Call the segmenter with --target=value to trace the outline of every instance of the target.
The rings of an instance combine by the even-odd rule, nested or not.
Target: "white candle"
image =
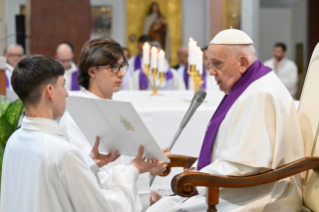
[[[165,72],[165,58],[164,60],[165,56],[165,52],[162,50],[161,49],[158,55],[158,71],[161,72]]]
[[[191,38],[190,38],[188,46],[189,52],[189,56],[188,61],[190,65],[195,65],[196,63],[196,42]]]
[[[146,42],[143,46],[143,69],[145,66],[145,64],[149,64],[150,49],[150,45],[147,43]]]
[[[198,69],[200,74],[203,74],[203,53],[199,47],[198,49],[198,64],[199,68]]]
[[[152,47],[151,52],[151,68],[157,68],[157,48],[156,47]]]

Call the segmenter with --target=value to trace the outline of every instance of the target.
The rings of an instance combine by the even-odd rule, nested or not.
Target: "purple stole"
[[[79,91],[80,89],[80,87],[77,82],[77,78],[79,74],[79,72],[77,69],[73,74],[72,72],[71,85],[71,91]]]
[[[187,73],[188,69],[188,65],[184,67],[184,81],[186,88],[187,90],[189,86],[189,74]],[[204,82],[201,87],[202,89],[206,89],[206,70],[204,66],[203,67],[203,75],[202,75]]]
[[[148,88],[148,82],[147,77],[143,71],[141,63],[141,56],[139,54],[135,57],[134,64],[134,71],[139,70],[140,70],[139,79],[139,89],[142,90],[147,90]],[[166,72],[166,81],[171,79],[173,78],[173,74],[170,69]]]
[[[7,75],[6,78],[6,88],[9,88],[9,81]]]
[[[258,59],[250,66],[233,87],[229,94],[224,96],[224,97],[210,121],[210,123],[207,128],[206,134],[201,148],[200,155],[198,161],[198,165],[197,170],[199,170],[211,163],[211,159],[212,149],[215,139],[218,130],[221,123],[224,119],[226,115],[234,103],[249,86],[251,84],[255,81],[269,73],[272,69],[265,67]]]

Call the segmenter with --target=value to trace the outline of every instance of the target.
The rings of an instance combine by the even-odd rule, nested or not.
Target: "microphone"
[[[202,103],[206,97],[206,91],[199,89],[195,94],[193,97],[192,101],[177,131],[175,134],[173,139],[168,148],[168,151],[171,151],[175,143],[179,137],[181,133],[193,115],[197,109]]]
[[[195,94],[187,111],[182,121],[181,122],[179,127],[173,138],[173,139],[169,146],[167,151],[170,152],[180,135],[187,124],[197,109],[202,103],[206,97],[206,91],[199,89]],[[150,186],[152,185],[156,176],[153,176],[150,181]]]

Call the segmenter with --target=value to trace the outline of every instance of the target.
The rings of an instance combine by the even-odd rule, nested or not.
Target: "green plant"
[[[19,128],[18,124],[21,116],[24,112],[24,107],[22,101],[19,99],[11,103],[10,102],[6,97],[0,95],[0,170],[2,170],[2,163],[4,151],[7,142],[9,138],[13,133],[13,132]]]

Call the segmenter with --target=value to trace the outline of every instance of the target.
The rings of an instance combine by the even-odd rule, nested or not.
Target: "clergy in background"
[[[57,46],[55,58],[58,60],[63,67],[65,71],[65,75],[64,76],[66,81],[65,84],[67,91],[79,91],[80,87],[77,82],[78,70],[78,68],[73,61],[74,55],[74,50],[73,46],[69,43],[63,43]]]
[[[124,57],[123,48],[114,40],[102,38],[89,40],[83,47],[80,57],[78,82],[84,89],[79,95],[86,98],[103,99],[112,99],[113,93],[119,91],[124,76],[127,71],[128,65]],[[149,182],[151,176],[159,175],[166,170],[167,163],[161,162],[157,167],[153,169],[148,173],[140,174],[136,185],[138,190],[139,195],[136,201],[136,211],[139,212],[144,208],[145,210],[150,204],[150,198],[154,203],[160,196],[155,192],[150,190]],[[68,112],[66,112],[63,116],[59,124],[65,129],[69,142],[74,145],[85,155],[89,155],[92,147],[82,132]],[[123,155],[117,160],[105,166],[101,167],[98,173],[99,178],[103,187],[108,188],[113,181],[115,177],[128,167],[133,157]],[[127,177],[130,178],[133,173],[127,173]],[[87,108],[83,108],[83,112],[90,112],[84,110]]]
[[[10,212],[25,211],[42,212],[75,211],[79,212],[98,211],[119,212],[136,211],[136,204],[137,192],[135,185],[139,174],[149,171],[157,165],[157,161],[149,160],[145,161],[142,157],[144,148],[141,146],[138,154],[124,170],[110,184],[107,190],[101,188],[96,175],[99,168],[118,158],[118,153],[103,155],[98,152],[99,142],[98,137],[89,157],[84,157],[76,147],[68,142],[63,129],[54,119],[62,116],[66,106],[66,98],[68,94],[64,86],[64,69],[58,62],[48,57],[40,56],[28,56],[17,63],[12,75],[12,87],[22,101],[25,107],[25,116],[22,122],[21,128],[14,132],[7,142],[4,155],[1,177],[1,211]],[[95,164],[91,170],[87,163]]]
[[[298,69],[294,61],[285,58],[286,52],[286,45],[283,43],[277,43],[274,45],[273,54],[273,58],[264,62],[264,65],[269,67],[272,68],[275,73],[287,88],[293,98],[297,98],[295,97],[298,87],[297,88],[298,79]]]
[[[11,78],[13,70],[18,61],[23,58],[24,54],[24,49],[21,45],[17,44],[13,44],[9,46],[8,47],[6,51],[6,61],[7,59],[6,67],[6,71],[5,69],[6,75],[6,88],[12,90],[11,82]]]
[[[300,158],[304,157],[304,146],[300,127],[294,102],[286,87],[269,67],[265,67],[257,58],[252,41],[249,36],[242,31],[234,29],[230,29],[219,32],[211,41],[207,52],[210,65],[210,74],[214,76],[220,88],[226,94],[209,122],[197,163],[197,171],[223,176],[244,176],[257,174],[271,170]],[[219,203],[216,207],[219,212],[240,212],[255,211],[272,212],[277,211],[284,212],[299,211],[302,205],[301,176],[299,174],[279,181],[258,186],[243,188],[220,188]],[[187,199],[177,196],[165,197],[149,208],[147,212],[162,211],[194,211],[206,211],[207,207],[205,200],[206,189],[202,187],[197,187],[199,195]]]
[[[162,84],[160,88],[160,90],[185,90],[185,85],[182,79],[178,73],[175,69],[171,68],[167,60],[165,58],[165,69],[165,80]],[[148,86],[148,81],[146,76],[142,69],[138,69],[140,70],[135,71],[132,76],[129,82],[129,90],[149,90],[151,89],[149,85]],[[158,52],[163,49],[160,43],[156,41],[152,41],[150,44],[151,47],[156,47],[157,51]],[[159,86],[160,82],[159,79],[156,79],[156,86]],[[153,72],[149,71],[149,78],[152,79],[152,73]]]
[[[129,88],[129,82],[131,78],[135,71],[143,69],[142,68],[142,63],[143,49],[143,45],[146,43],[150,43],[151,41],[151,40],[150,36],[146,35],[141,35],[138,40],[137,46],[139,51],[137,55],[130,58],[128,61],[129,68],[123,79],[122,85],[121,86],[121,90],[128,90]]]

